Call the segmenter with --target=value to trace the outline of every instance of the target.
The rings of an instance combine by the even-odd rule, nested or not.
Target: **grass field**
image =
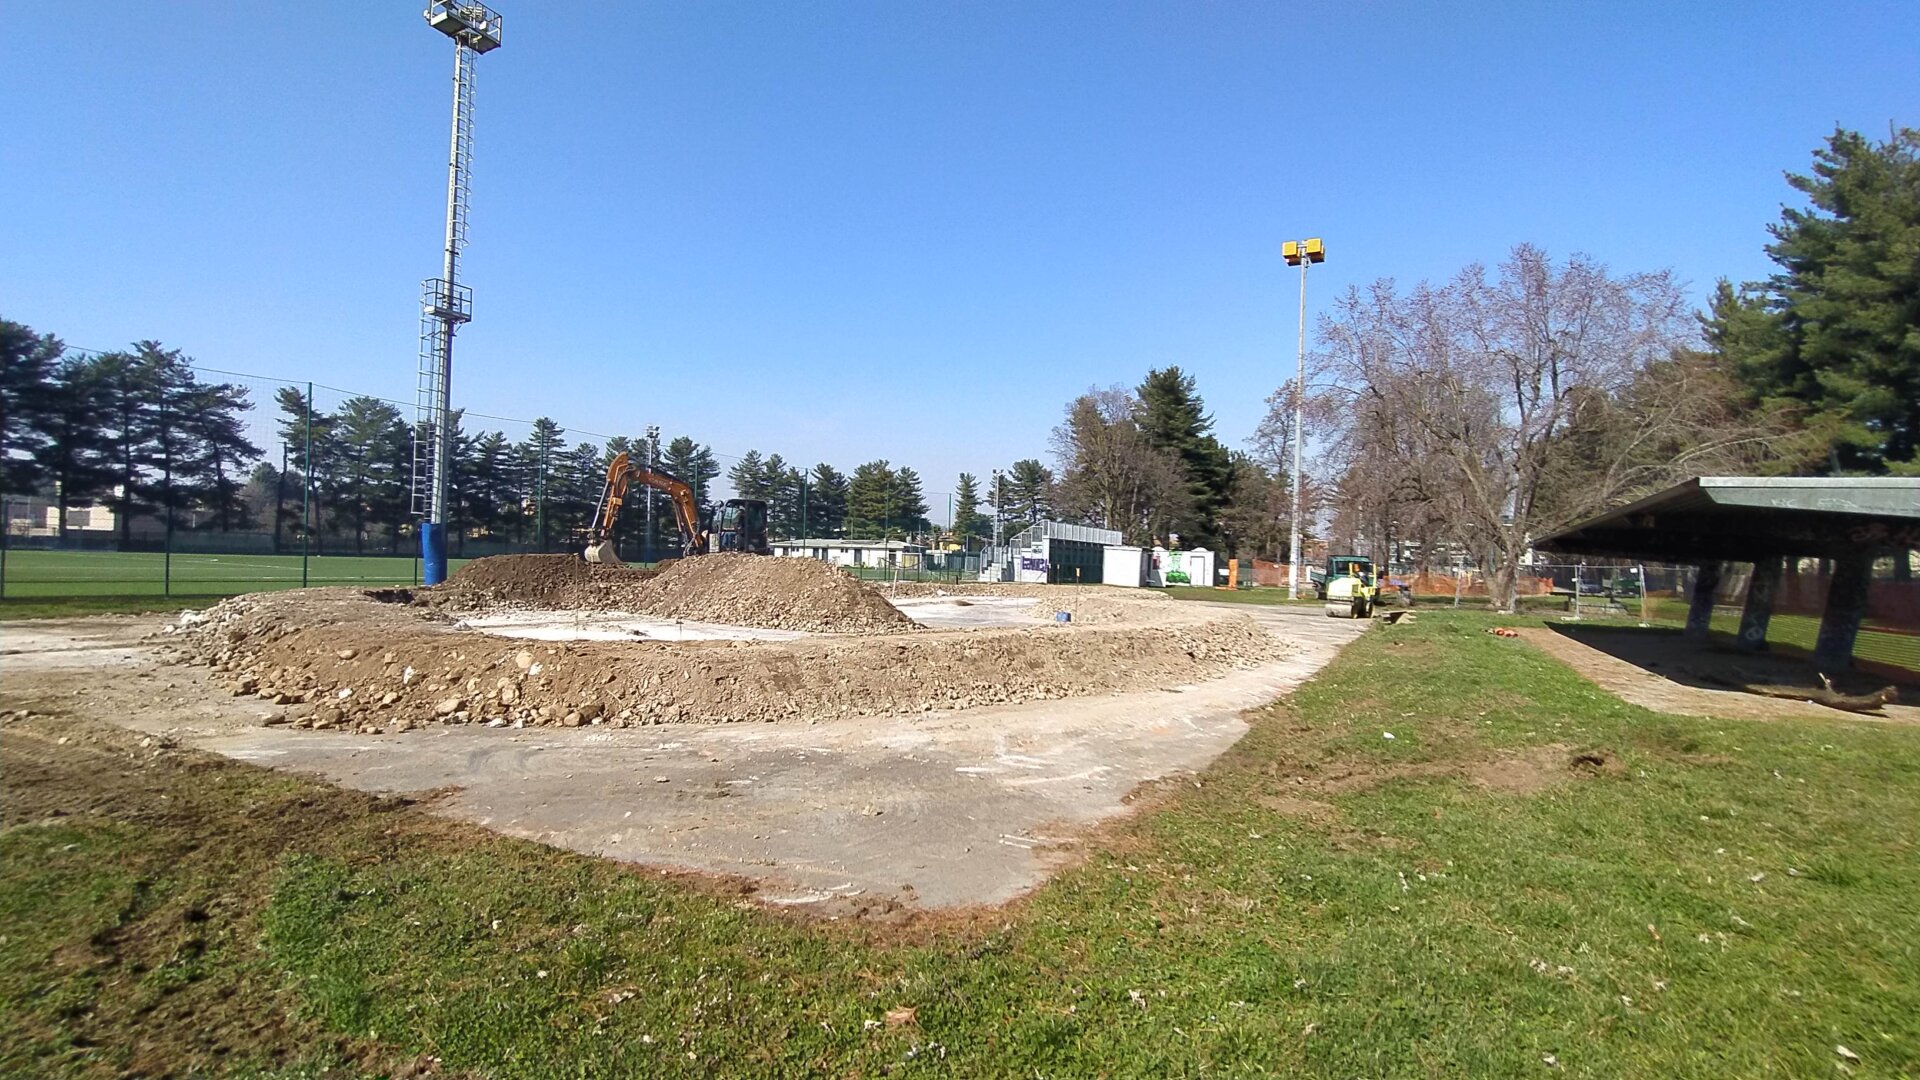
[[[103,596],[223,596],[245,592],[302,587],[302,558],[298,555],[221,555],[141,553],[11,550],[6,557],[3,594],[7,599]],[[305,583],[313,585],[403,585],[417,583],[419,562],[411,557],[323,555],[307,559]],[[450,571],[465,561],[451,560]]]
[[[284,1076],[397,1074],[430,1056],[443,1069],[493,1077],[792,1076],[1783,1077],[1920,1074],[1920,852],[1920,729],[1850,721],[1749,723],[1664,716],[1620,703],[1525,644],[1485,635],[1491,616],[1435,611],[1409,626],[1373,629],[1289,700],[1252,714],[1251,733],[1201,776],[1163,784],[1055,880],[1012,908],[893,928],[807,922],[738,903],[723,889],[556,851],[250,766],[143,749],[48,720],[5,728],[7,783],[0,796],[0,1074],[25,1077],[177,1073]],[[67,738],[101,756],[97,767],[24,768],[32,748]],[[1477,769],[1525,760],[1551,763],[1532,785],[1482,786]],[[1606,766],[1569,772],[1574,750]]]

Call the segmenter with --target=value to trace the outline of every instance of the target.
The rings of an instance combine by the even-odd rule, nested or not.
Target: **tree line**
[[[256,405],[245,385],[206,380],[181,351],[145,340],[122,352],[84,353],[16,321],[0,320],[0,491],[51,501],[63,537],[73,508],[110,506],[121,546],[133,546],[138,521],[194,531],[271,533],[275,549],[398,554],[412,541],[418,508],[412,483],[416,426],[395,403],[374,396],[352,395],[330,409],[319,407],[300,386],[283,386],[274,393],[276,448],[263,448],[248,439],[247,418]],[[723,471],[712,448],[682,434],[663,442],[637,436],[570,442],[565,428],[551,418],[536,419],[517,442],[500,430],[470,431],[457,411],[450,467],[448,527],[456,555],[473,539],[534,551],[575,547],[595,510],[611,459],[621,452],[687,480],[703,513],[713,512]],[[766,500],[773,537],[940,540],[917,470],[877,458],[846,473],[823,461],[807,468],[751,449],[723,473],[738,497]],[[629,500],[617,531],[630,551],[670,552],[677,548],[677,528],[663,496],[640,490]],[[1016,462],[999,498],[1008,525],[1045,516],[1050,477],[1037,461]],[[991,535],[978,479],[963,473],[955,487],[955,531],[965,538]]]
[[[1389,278],[1349,289],[1319,321],[1308,386],[1279,387],[1243,450],[1221,446],[1191,378],[1174,368],[1154,370],[1138,386],[1094,389],[1070,402],[1052,443],[1060,474],[1050,495],[1061,517],[1119,529],[1134,543],[1177,535],[1234,554],[1282,559],[1292,524],[1291,444],[1297,404],[1313,454],[1303,479],[1304,531],[1342,550],[1431,566],[1468,558],[1491,572],[1494,595],[1510,604],[1523,559],[1533,540],[1669,484],[1702,474],[1920,474],[1920,216],[1920,133],[1904,128],[1880,144],[1843,129],[1827,140],[1809,174],[1787,177],[1809,208],[1784,210],[1764,250],[1779,269],[1765,281],[1718,285],[1706,312],[1693,311],[1669,270],[1617,273],[1584,255],[1557,261],[1532,245],[1520,244],[1494,269],[1470,264],[1447,281],[1402,288]]]
[[[1617,272],[1581,254],[1558,261],[1531,245],[1515,246],[1497,266],[1469,265],[1447,280],[1402,287],[1389,278],[1348,290],[1319,321],[1308,386],[1282,385],[1242,447],[1223,444],[1192,377],[1176,365],[1150,370],[1138,385],[1094,388],[1070,402],[1052,436],[1053,465],[1025,457],[986,477],[962,472],[954,483],[950,532],[935,529],[919,473],[879,458],[847,472],[750,450],[725,472],[736,494],[768,502],[773,535],[975,541],[1050,517],[1113,528],[1132,543],[1178,542],[1247,557],[1283,558],[1298,483],[1305,531],[1335,548],[1434,566],[1465,558],[1491,570],[1497,594],[1510,599],[1522,559],[1534,539],[1668,483],[1709,472],[1920,475],[1920,150],[1920,132],[1899,128],[1884,143],[1837,130],[1790,185],[1809,205],[1783,211],[1764,248],[1778,270],[1762,282],[1720,282],[1704,313],[1689,309],[1682,285],[1666,270]],[[294,387],[279,391],[281,462],[248,441],[243,415],[254,406],[243,386],[203,379],[180,352],[146,340],[122,352],[70,356],[57,338],[0,319],[0,490],[49,495],[62,509],[98,502],[115,508],[123,542],[136,516],[159,515],[173,528],[272,530],[276,538],[397,551],[411,519],[411,425],[390,402],[357,396],[322,414]],[[495,430],[455,438],[451,532],[544,550],[571,544],[591,513],[610,457],[626,450],[686,478],[709,505],[721,472],[712,449],[682,435],[661,446],[630,437],[568,445],[564,428],[543,418],[517,443]],[[1297,405],[1314,455],[1300,478],[1290,459]],[[652,550],[672,550],[672,517],[655,508]],[[647,499],[633,500],[621,534],[640,538]]]

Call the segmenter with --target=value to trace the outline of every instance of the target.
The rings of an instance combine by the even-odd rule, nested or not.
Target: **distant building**
[[[775,557],[809,557],[840,566],[895,567],[906,569],[920,569],[926,566],[928,549],[925,545],[896,540],[876,541],[851,540],[836,538],[807,538],[771,542],[770,547]]]

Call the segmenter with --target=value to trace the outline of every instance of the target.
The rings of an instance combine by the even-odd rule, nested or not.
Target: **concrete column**
[[[1689,638],[1704,639],[1709,632],[1715,594],[1721,580],[1723,565],[1720,561],[1711,561],[1699,565],[1690,600],[1690,605],[1683,635]]]
[[[1746,651],[1765,651],[1767,647],[1767,631],[1782,575],[1783,561],[1778,557],[1756,559],[1746,597],[1739,630],[1739,646]]]
[[[1836,560],[1814,653],[1814,665],[1823,673],[1833,674],[1850,669],[1855,639],[1866,611],[1872,566],[1872,555],[1856,554]]]

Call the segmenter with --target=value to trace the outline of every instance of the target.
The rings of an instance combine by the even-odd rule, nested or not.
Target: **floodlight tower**
[[[414,464],[414,510],[422,519],[420,533],[424,584],[438,584],[446,578],[446,527],[453,440],[450,388],[454,337],[458,327],[472,318],[472,291],[458,282],[458,260],[466,242],[471,155],[475,57],[501,46],[502,18],[483,4],[443,0],[429,0],[423,15],[430,26],[453,39],[455,58],[443,275],[423,281]]]
[[[1293,500],[1288,579],[1288,599],[1297,599],[1302,577],[1300,563],[1302,555],[1302,520],[1304,509],[1303,447],[1305,382],[1304,356],[1307,270],[1311,264],[1323,262],[1325,258],[1323,241],[1317,237],[1298,241],[1285,241],[1282,246],[1283,260],[1290,266],[1299,266],[1301,273],[1299,319],[1299,336],[1297,346],[1297,373],[1294,389],[1293,473],[1292,480]]]

